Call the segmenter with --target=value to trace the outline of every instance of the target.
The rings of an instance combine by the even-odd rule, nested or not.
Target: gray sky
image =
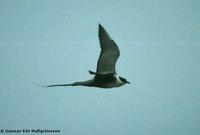
[[[0,3],[0,74],[0,128],[18,129],[22,128],[33,129],[60,129],[63,135],[200,135],[200,103],[199,93],[200,85],[200,65],[199,61],[200,55],[200,34],[199,30],[200,26],[200,2],[197,0],[170,0],[166,1],[162,0],[120,0],[116,1],[112,0],[78,0],[62,0],[58,1],[52,0],[30,0],[10,1],[2,0]],[[104,26],[120,48],[121,55],[117,63],[117,70],[120,75],[127,78],[132,84],[113,89],[105,89],[82,87],[39,88],[34,83],[48,85],[46,84],[68,83],[90,79],[92,76],[88,74],[88,70],[95,70],[100,50],[97,32],[98,26],[98,22]]]

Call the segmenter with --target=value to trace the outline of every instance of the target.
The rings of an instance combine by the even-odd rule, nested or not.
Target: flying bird
[[[103,27],[101,24],[99,24],[98,33],[100,44],[101,51],[100,54],[97,64],[96,72],[90,71],[89,69],[89,73],[94,76],[93,78],[87,81],[77,82],[76,82],[69,84],[61,84],[49,85],[45,87],[65,86],[86,86],[91,87],[108,88],[119,87],[124,85],[125,84],[129,84],[130,82],[126,80],[126,79],[122,77],[117,75],[116,70],[116,62],[120,55],[120,51],[117,45],[114,40],[110,37],[108,33]]]

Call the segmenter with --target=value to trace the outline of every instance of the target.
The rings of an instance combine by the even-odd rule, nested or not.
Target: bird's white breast
[[[118,87],[124,85],[125,83],[120,80],[119,76],[115,75],[114,75],[116,79],[116,80],[117,81],[106,84],[105,88],[106,87],[109,88],[114,87]]]
[[[118,75],[115,75],[116,79],[116,84],[123,85],[125,83],[121,81]]]

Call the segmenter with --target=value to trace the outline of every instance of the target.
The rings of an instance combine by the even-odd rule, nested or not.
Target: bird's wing
[[[115,40],[112,40],[107,32],[102,26],[103,25],[99,24],[99,39],[100,43],[101,51],[98,61],[97,66],[97,68],[96,72],[102,74],[112,73],[116,73],[115,67],[116,63],[117,60],[120,55],[120,53],[119,49],[117,45],[114,41]]]

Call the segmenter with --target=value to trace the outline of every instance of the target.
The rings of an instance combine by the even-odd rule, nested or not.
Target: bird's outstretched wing
[[[107,32],[100,23],[99,26],[99,31],[98,29],[99,39],[100,43],[101,51],[98,61],[97,65],[97,69],[96,72],[100,74],[116,73],[115,67],[116,63],[117,60],[120,55],[120,52],[118,47],[116,43],[112,40]]]

